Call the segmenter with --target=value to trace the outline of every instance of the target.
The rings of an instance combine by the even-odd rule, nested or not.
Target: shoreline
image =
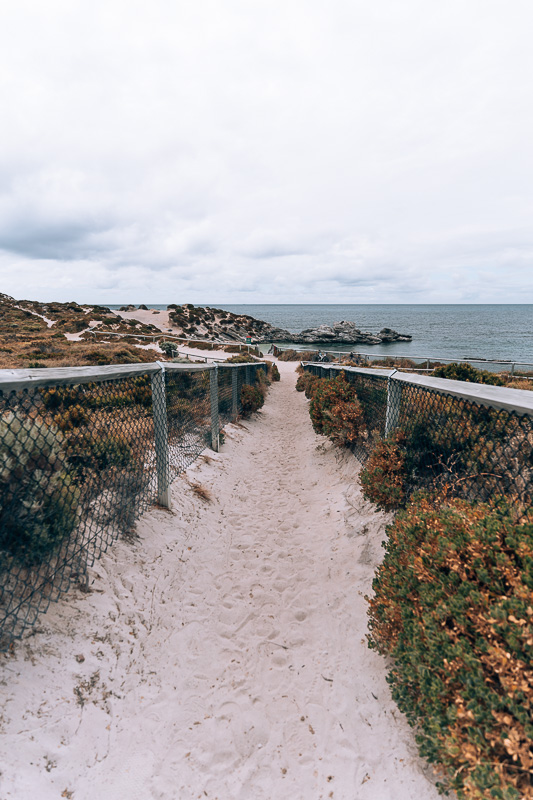
[[[531,327],[533,304],[303,304],[271,304],[226,304],[227,310],[259,316],[279,327],[288,328],[294,332],[325,322],[331,324],[333,320],[341,318],[354,320],[361,329],[378,330],[385,325],[401,330],[408,330],[413,336],[413,342],[372,346],[372,352],[382,356],[391,355],[409,358],[419,353],[438,359],[460,360],[470,357],[516,362],[533,362],[533,331]],[[295,321],[289,325],[291,315]]]

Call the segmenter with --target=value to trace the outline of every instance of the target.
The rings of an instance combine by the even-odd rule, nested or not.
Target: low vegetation
[[[313,396],[314,390],[318,385],[318,384],[321,379],[317,376],[308,372],[304,372],[299,375],[296,384],[296,390],[300,392],[304,392],[306,397],[309,399]]]
[[[504,386],[508,383],[504,377],[496,373],[484,370],[477,369],[467,363],[452,363],[444,366],[440,366],[434,370],[433,375],[437,377],[468,382],[480,383],[498,386]]]
[[[242,416],[246,418],[263,406],[264,402],[264,396],[258,387],[253,386],[246,384],[244,384],[241,389],[241,410]]]
[[[227,359],[226,358],[226,363],[230,363],[243,364],[257,362],[261,360],[251,354],[246,352],[239,352]]]
[[[341,372],[336,378],[320,380],[313,389],[310,405],[310,415],[315,432],[326,436],[338,446],[349,446],[361,439],[365,430],[362,408],[357,398],[354,387],[346,379],[345,374]]]
[[[389,511],[396,510],[404,504],[406,497],[406,453],[405,446],[406,438],[404,432],[397,432],[387,438],[377,442],[360,474],[360,481],[365,497],[373,502],[380,510]]]
[[[255,377],[255,382],[253,385],[245,384],[241,387],[241,392],[240,396],[241,402],[241,413],[242,417],[246,418],[261,408],[264,404],[266,395],[270,382],[264,369],[257,369]]]
[[[123,317],[104,306],[69,303],[42,303],[24,300],[19,301],[0,293],[0,368],[37,368],[149,362],[161,356],[158,350],[145,346],[162,339],[170,332],[189,345],[202,350],[218,349],[226,345],[229,352],[238,352],[252,349],[239,341],[252,336],[260,336],[267,324],[246,315],[237,315],[217,309],[195,307],[190,304],[169,306],[171,331],[165,331],[151,323],[142,322],[133,317]],[[136,310],[147,311],[146,306],[123,306],[121,311],[133,314]],[[172,358],[173,350],[171,343],[163,347],[164,357]],[[261,356],[258,348],[253,348],[254,355]],[[236,340],[234,344],[228,344],[228,339]]]
[[[318,351],[300,351],[293,349],[288,349],[286,350],[281,350],[277,351],[277,356],[279,361],[313,361],[317,359],[318,355]]]
[[[156,329],[131,321],[125,324],[105,306],[80,306],[74,303],[56,303],[42,304],[29,301],[18,301],[0,294],[0,369],[103,365],[112,363],[119,364],[153,362],[155,354],[153,350],[146,350],[136,347],[135,343],[146,343],[146,341],[132,337],[122,338],[107,342],[99,340],[89,332],[89,324],[91,320],[99,322],[102,329],[132,333],[153,334]],[[64,334],[78,334],[85,338],[77,341],[69,340]]]
[[[397,430],[383,439],[376,416],[384,415],[387,400],[380,382],[359,381],[356,390],[339,376],[332,380],[302,372],[296,386],[310,397],[310,412],[315,430],[344,445],[364,436],[373,445],[360,477],[364,495],[383,511],[397,511],[394,522],[386,528],[385,557],[376,574],[369,606],[371,647],[393,660],[389,679],[394,699],[414,727],[420,751],[442,774],[441,790],[454,790],[461,800],[533,800],[533,510],[530,503],[533,478],[533,435],[529,421],[447,396],[412,390],[403,395]],[[446,368],[445,376],[457,379],[479,378],[477,371]],[[352,437],[342,435],[348,420],[355,425]]]
[[[370,601],[370,646],[395,660],[389,678],[394,699],[416,730],[420,753],[444,772],[444,788],[454,789],[460,798],[514,800],[533,798],[532,770],[533,766],[533,671],[533,529],[531,513],[505,502],[478,504],[455,498],[418,495],[387,530],[386,554],[373,582],[374,596]]]
[[[76,527],[79,491],[72,483],[71,477],[65,468],[66,456],[65,450],[66,442],[59,429],[39,419],[18,419],[11,410],[3,414],[0,421],[0,552],[2,559],[11,558],[25,566],[37,565],[56,552]]]

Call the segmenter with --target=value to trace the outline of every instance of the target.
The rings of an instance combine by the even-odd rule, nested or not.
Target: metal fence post
[[[219,448],[219,435],[220,431],[219,424],[219,410],[218,387],[218,366],[215,364],[214,369],[210,370],[210,392],[211,414],[211,446],[214,451],[218,452]]]
[[[245,383],[249,385],[250,385],[250,368],[247,364],[245,367]]]
[[[234,367],[231,371],[232,377],[232,416],[235,420],[238,415],[238,369]]]
[[[400,382],[393,379],[394,372],[389,377],[387,383],[387,404],[386,413],[385,436],[387,436],[398,427],[400,412],[402,386]]]
[[[166,400],[165,369],[162,363],[156,362],[160,368],[159,372],[153,374],[151,379],[152,391],[152,407],[153,411],[157,481],[157,496],[159,505],[171,509],[170,474]]]

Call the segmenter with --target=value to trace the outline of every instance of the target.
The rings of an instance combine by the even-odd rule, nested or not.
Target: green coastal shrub
[[[39,419],[19,419],[10,411],[4,413],[0,419],[0,553],[13,557],[27,567],[39,563],[59,549],[60,545],[72,532],[76,526],[79,491],[72,485],[70,477],[64,469],[65,454],[62,449],[63,438],[59,430]]]
[[[377,443],[361,474],[361,482],[365,495],[382,509],[389,510],[403,506],[412,493],[418,490],[441,491],[446,487],[455,494],[474,500],[488,500],[496,493],[500,495],[516,493],[518,487],[523,486],[531,467],[531,442],[528,446],[527,428],[523,428],[518,417],[510,416],[503,417],[497,410],[471,404],[450,396],[427,393],[410,396],[407,411],[402,411],[401,428],[390,437]],[[516,452],[516,458],[509,458],[511,452]]]
[[[365,429],[362,409],[358,400],[353,386],[347,382],[344,373],[340,373],[336,378],[319,380],[313,388],[313,393],[310,404],[310,415],[315,432],[326,436],[338,446],[349,446],[364,437]]]
[[[464,500],[417,495],[388,528],[385,557],[376,574],[370,606],[370,646],[394,661],[388,679],[394,699],[415,730],[421,755],[440,768],[446,777],[444,788],[455,790],[460,798],[471,800],[520,800],[533,797],[533,528],[531,508],[527,514],[509,502],[472,504]]]
[[[371,453],[369,458],[359,476],[359,480],[365,497],[377,505],[379,509],[386,511],[396,510],[403,505],[406,499],[407,470],[406,465],[406,435],[402,432],[395,432],[393,435],[377,443]]]
[[[116,384],[103,386],[97,383],[90,383],[77,387],[55,387],[42,392],[43,405],[49,410],[58,412],[56,423],[62,430],[68,430],[87,423],[91,417],[86,410],[122,408],[136,405],[151,409],[152,400],[151,383],[151,375],[140,375]]]
[[[243,364],[250,364],[258,361],[258,358],[248,352],[237,352],[236,354],[226,360],[226,363]],[[234,352],[234,349],[225,348],[224,352]]]
[[[70,406],[75,405],[79,402],[79,394],[77,390],[68,386],[64,387],[58,386],[60,387],[52,387],[45,391],[42,395],[43,402],[46,408],[52,410],[62,408],[62,407],[67,408]]]
[[[303,372],[298,378],[296,384],[296,390],[300,392],[304,392],[306,397],[309,399],[313,396],[315,389],[321,379],[317,376],[308,372]]]
[[[57,413],[54,417],[54,424],[62,431],[68,431],[86,425],[89,420],[89,416],[86,410],[82,406],[78,404],[69,407],[61,412]]]
[[[252,386],[244,383],[241,389],[241,406],[242,410],[241,412],[243,417],[248,417],[264,405],[264,396],[260,389],[256,386]]]
[[[98,432],[94,434],[86,433],[72,439],[68,448],[68,461],[71,466],[80,468],[84,474],[89,470],[101,471],[113,467],[123,468],[129,465],[133,459],[131,446],[125,436],[114,434],[104,434]]]
[[[267,370],[257,369],[255,377],[255,384],[264,397],[265,397],[271,382],[267,374]]]
[[[318,357],[318,351],[299,351],[292,349],[275,352],[279,361],[315,361]]]
[[[408,438],[406,445],[409,461],[409,480],[413,488],[439,488],[446,484],[454,484],[459,492],[472,499],[489,499],[496,490],[500,495],[512,490],[516,475],[513,460],[509,458],[509,448],[515,449],[524,438],[525,434],[517,417],[501,415],[498,410],[467,403],[459,399],[448,396],[427,394],[413,399],[409,408],[410,419],[405,418],[403,426]],[[527,448],[520,445],[522,452],[520,457],[526,460],[522,467],[527,468]]]
[[[311,373],[304,372],[298,376],[296,383],[296,391],[300,392],[304,391],[311,377],[316,377],[311,375]]]
[[[177,344],[169,341],[161,341],[158,343],[160,349],[166,356],[170,358],[175,356],[177,352]]]
[[[271,372],[270,376],[272,381],[276,382],[280,381],[280,373],[278,368],[276,364],[272,362],[271,367]]]
[[[498,375],[489,371],[476,369],[467,363],[454,363],[449,364],[436,368],[433,373],[434,376],[449,379],[462,381],[488,384],[498,386],[504,386],[506,381]]]

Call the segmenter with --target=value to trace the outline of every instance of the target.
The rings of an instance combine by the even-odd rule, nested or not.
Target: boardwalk
[[[142,519],[136,544],[120,543],[93,570],[92,594],[73,593],[54,606],[39,624],[39,632],[18,645],[16,656],[5,660],[6,692],[0,797],[21,800],[71,797],[75,800],[190,800],[204,797],[221,800],[434,800],[439,797],[427,768],[417,757],[412,733],[390,699],[384,661],[366,647],[366,594],[382,550],[383,522],[362,499],[354,480],[356,461],[312,433],[304,397],[294,391],[294,364],[280,364],[282,383],[273,386],[262,412],[242,427],[230,426],[222,453],[196,466],[174,484],[174,514],[156,510]],[[209,488],[211,503],[191,490],[190,481]]]

